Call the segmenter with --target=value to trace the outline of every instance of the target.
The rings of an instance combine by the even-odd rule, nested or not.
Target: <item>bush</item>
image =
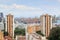
[[[60,40],[60,27],[54,27],[56,28],[52,28],[50,32],[50,34],[48,38],[48,40]]]

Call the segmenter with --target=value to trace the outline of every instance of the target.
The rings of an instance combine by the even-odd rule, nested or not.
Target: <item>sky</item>
[[[6,15],[11,14],[15,16],[13,17],[40,17],[40,15],[46,14],[55,15],[59,16],[60,14],[60,0],[0,0],[0,12],[3,12],[5,17]]]

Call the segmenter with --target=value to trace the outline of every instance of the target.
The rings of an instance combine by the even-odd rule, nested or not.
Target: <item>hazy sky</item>
[[[55,15],[60,15],[60,0],[0,0],[0,12],[3,12],[5,16],[6,15],[10,13],[14,15],[16,17],[35,17],[35,16],[39,17],[40,15],[48,13],[48,14]]]

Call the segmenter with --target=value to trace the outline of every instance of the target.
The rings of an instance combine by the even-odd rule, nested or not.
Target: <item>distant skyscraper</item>
[[[1,11],[0,16],[1,17],[3,17],[3,13]]]
[[[3,19],[3,13],[1,11],[0,16],[0,23]]]
[[[0,12],[0,30],[3,30],[4,28],[4,19],[3,14],[4,13]]]
[[[14,33],[13,28],[13,15],[9,14],[7,16],[7,26],[6,31],[8,32],[9,36],[9,37],[13,38],[13,31]]]
[[[46,15],[42,15],[41,18],[41,25],[42,29],[41,27],[41,31],[47,38],[49,36],[50,30],[52,27],[52,16],[47,14]]]

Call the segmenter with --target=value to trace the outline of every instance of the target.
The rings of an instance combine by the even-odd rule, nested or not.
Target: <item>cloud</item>
[[[8,13],[13,13],[17,18],[17,16],[26,17],[30,17],[28,16],[33,17],[35,15],[36,16],[40,16],[40,15],[45,13],[52,14],[58,13],[58,10],[59,8],[55,6],[51,6],[45,5],[40,6],[40,8],[36,7],[38,8],[29,6],[24,5],[20,5],[16,4],[8,5],[0,4],[0,10],[5,13],[5,15]],[[25,14],[27,15],[24,15]]]
[[[56,0],[59,2],[60,2],[60,0]]]
[[[56,2],[60,2],[60,0],[44,0],[42,1],[53,2],[53,3]]]
[[[40,8],[28,7],[30,6],[22,5],[13,4],[11,5],[6,5],[0,4],[0,8],[9,9],[15,9],[26,10],[40,10]]]
[[[39,14],[43,12],[40,8],[33,7],[24,5],[20,5],[16,4],[8,5],[0,4],[0,10],[5,13],[4,15],[11,13],[14,15],[15,15],[15,17],[19,16],[24,17],[30,16],[33,17],[33,13],[35,15]],[[24,15],[25,14],[27,15]]]

